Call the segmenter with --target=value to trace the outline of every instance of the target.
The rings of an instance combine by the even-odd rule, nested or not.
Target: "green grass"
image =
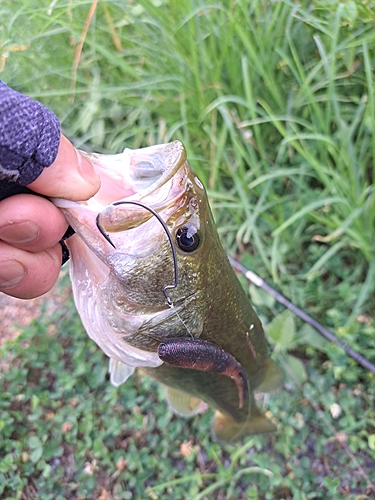
[[[139,147],[176,139],[184,141],[190,162],[206,185],[224,246],[297,304],[374,362],[375,258],[375,75],[375,2],[371,0],[352,1],[324,0],[309,1],[221,0],[210,2],[186,0],[99,1],[87,32],[77,70],[72,69],[77,48],[92,1],[48,1],[17,0],[0,3],[0,55],[6,56],[1,78],[11,86],[38,99],[55,111],[67,136],[79,147],[113,154],[127,147]],[[280,424],[276,437],[249,439],[243,448],[222,448],[209,441],[209,415],[188,421],[172,418],[161,402],[150,406],[150,394],[159,392],[155,385],[141,376],[122,389],[114,390],[105,381],[105,362],[81,332],[74,341],[76,369],[57,371],[66,332],[60,326],[56,345],[56,363],[47,356],[48,337],[42,322],[33,326],[26,335],[34,339],[25,353],[16,343],[11,354],[20,366],[39,364],[40,373],[56,372],[59,382],[43,390],[12,368],[0,382],[5,384],[10,418],[16,419],[3,428],[14,430],[0,443],[13,458],[5,477],[17,483],[4,490],[9,497],[26,487],[17,480],[38,481],[40,498],[54,498],[61,487],[75,498],[92,498],[101,483],[118,498],[183,498],[189,487],[189,498],[227,498],[342,498],[347,479],[353,498],[366,490],[365,482],[348,455],[353,453],[374,481],[374,379],[338,348],[320,340],[265,295],[251,287],[250,296],[270,333],[270,338],[280,362],[293,368],[295,381],[265,403]],[[57,448],[62,457],[75,457],[70,478],[51,469],[50,477],[38,476],[59,454],[36,457],[44,447],[45,431],[35,426],[39,418],[57,437]],[[90,426],[76,435],[56,431],[69,415]],[[316,411],[318,406],[335,429],[347,436],[347,450],[336,446],[335,433]],[[44,422],[48,399],[56,402],[61,419]],[[179,444],[193,436],[193,453],[185,459],[179,455]],[[125,469],[110,481],[121,453],[135,469]],[[124,449],[115,440],[129,425],[131,446]],[[92,477],[81,472],[95,457],[100,467]],[[344,412],[334,421],[329,409],[336,400]],[[322,481],[318,483],[312,471],[315,463],[323,463]],[[73,397],[82,398],[82,408],[77,410],[68,403]],[[152,489],[143,494],[139,489],[144,476]],[[77,319],[70,318],[66,329],[78,331]],[[34,461],[20,459],[23,451],[34,456]],[[13,436],[16,421],[22,435]],[[334,457],[327,467],[322,456]],[[25,401],[17,401],[17,394],[26,394]],[[95,439],[105,444],[96,451]],[[308,435],[314,440],[313,452],[308,442]],[[32,391],[40,401],[32,403]],[[24,415],[31,415],[33,428]]]
[[[248,438],[241,446],[221,446],[210,439],[211,412],[187,420],[172,415],[164,400],[161,387],[139,372],[122,387],[114,389],[108,381],[106,358],[86,335],[72,306],[69,302],[54,318],[43,315],[28,328],[20,338],[0,351],[4,372],[0,380],[0,497],[6,499],[80,499],[84,498],[151,499],[283,499],[356,499],[373,498],[364,474],[373,478],[375,473],[375,441],[367,432],[375,423],[374,401],[375,395],[373,386],[368,388],[359,380],[337,386],[331,365],[327,362],[323,368],[309,365],[310,381],[305,382],[302,391],[295,375],[288,376],[286,388],[257,402],[278,425],[275,435]],[[334,404],[340,407],[342,414],[334,419],[331,413]],[[285,365],[287,372],[296,368],[288,359]],[[51,324],[58,328],[57,335],[50,332]]]

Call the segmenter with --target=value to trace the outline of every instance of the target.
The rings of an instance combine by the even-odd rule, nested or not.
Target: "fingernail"
[[[26,277],[27,273],[27,269],[19,262],[14,260],[6,261],[0,264],[0,287],[2,290],[13,287],[22,281]]]
[[[27,222],[11,223],[0,228],[0,239],[7,243],[14,244],[26,244],[34,242],[40,237],[41,233],[41,229],[39,225],[33,222]]]
[[[79,170],[82,176],[85,180],[91,184],[96,186],[99,185],[99,177],[97,173],[95,172],[94,168],[88,159],[83,155],[78,152],[77,151],[78,164]]]

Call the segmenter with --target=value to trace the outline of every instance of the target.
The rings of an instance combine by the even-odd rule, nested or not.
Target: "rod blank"
[[[280,293],[269,285],[255,273],[248,269],[231,257],[228,256],[230,262],[233,268],[242,274],[252,283],[256,286],[261,288],[276,299],[280,303],[290,310],[296,315],[315,329],[328,340],[337,344],[350,356],[366,369],[375,374],[375,365],[373,364],[360,354],[355,351],[349,346],[324,327],[317,321],[301,309],[295,305]]]

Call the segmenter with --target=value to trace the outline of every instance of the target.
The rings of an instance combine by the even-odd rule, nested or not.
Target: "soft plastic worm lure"
[[[161,360],[168,365],[180,368],[185,368],[214,373],[218,373],[229,377],[235,382],[238,390],[239,408],[243,407],[244,401],[249,391],[247,374],[243,367],[236,359],[236,358],[215,344],[205,340],[192,338],[173,338],[165,340],[159,344],[157,352]]]

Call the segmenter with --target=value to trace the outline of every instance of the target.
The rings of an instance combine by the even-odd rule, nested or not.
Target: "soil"
[[[71,290],[70,286],[62,285],[61,283],[66,274],[65,270],[61,272],[58,282],[54,288],[45,294],[37,298],[28,300],[14,298],[0,292],[1,327],[0,332],[0,348],[4,345],[6,341],[16,339],[21,332],[29,325],[32,320],[40,316],[42,308],[45,308],[47,313],[52,313],[61,307],[71,296]]]

